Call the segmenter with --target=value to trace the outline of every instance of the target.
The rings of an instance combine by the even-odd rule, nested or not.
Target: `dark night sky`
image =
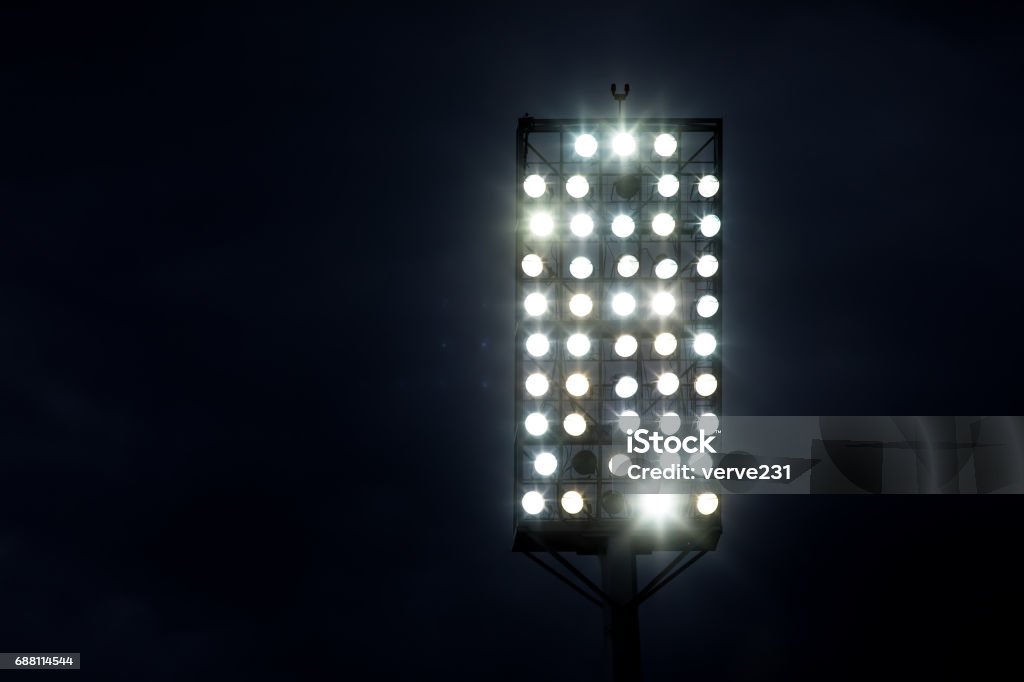
[[[1019,318],[1022,287],[1023,16],[965,4],[963,8],[699,3],[561,8],[542,4],[408,13],[396,6],[359,16],[336,6],[106,11],[19,2],[0,14],[0,408],[0,651],[81,651],[89,677],[111,680],[251,679],[343,679],[346,668],[399,678],[593,677],[600,669],[600,614],[524,558],[511,553],[512,209],[516,118],[614,114],[608,84],[630,82],[629,113],[724,117],[726,158],[725,376],[729,414],[1022,414]],[[1016,544],[1024,525],[1020,498],[804,498],[728,500],[721,547],[642,609],[649,679],[791,677],[877,670],[884,652],[915,675],[1020,660],[994,619],[1024,607]]]

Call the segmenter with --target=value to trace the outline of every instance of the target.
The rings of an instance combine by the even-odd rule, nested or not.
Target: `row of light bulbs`
[[[590,338],[585,333],[573,333],[566,340],[566,349],[572,357],[581,358],[590,354],[592,344]],[[535,333],[527,337],[525,344],[527,352],[535,358],[542,358],[550,352],[551,342],[544,333]],[[638,350],[639,344],[635,336],[628,334],[618,336],[613,345],[614,353],[621,358],[631,358]],[[677,349],[678,343],[676,336],[668,332],[662,332],[654,337],[652,346],[655,352],[663,356],[671,355]],[[711,333],[701,332],[694,337],[693,347],[698,354],[705,356],[713,353],[718,342]],[[717,307],[717,301],[713,302],[705,302],[708,308],[713,305]],[[709,296],[705,298],[714,299]]]
[[[563,493],[560,499],[560,505],[565,512],[571,515],[576,515],[584,509],[586,501],[583,495],[577,490],[570,489]],[[672,512],[665,508],[666,504],[672,502],[671,495],[648,495],[645,504],[651,508],[642,510],[643,516],[663,517]],[[546,501],[542,493],[538,491],[529,491],[522,497],[522,505],[527,514],[534,515],[542,513],[546,507]],[[719,503],[718,496],[713,493],[702,493],[697,495],[694,505],[699,513],[706,516],[712,514],[718,509]]]
[[[572,259],[569,265],[569,274],[576,279],[587,279],[594,273],[594,266],[591,260],[583,255]],[[540,255],[533,253],[528,253],[520,263],[524,274],[530,278],[536,278],[544,273],[544,262]],[[670,279],[677,274],[679,267],[675,259],[667,257],[661,257],[655,262],[654,273],[655,277],[664,280]],[[620,257],[616,265],[616,271],[622,278],[631,278],[639,272],[640,264],[638,259],[629,253]],[[709,254],[704,254],[696,262],[694,266],[699,276],[706,278],[711,277],[717,273],[719,264],[716,257]]]
[[[544,397],[550,391],[550,381],[543,372],[534,372],[525,379],[525,388],[530,395],[536,398]],[[586,375],[578,372],[569,375],[565,381],[565,390],[573,397],[582,398],[590,392],[591,385]],[[614,386],[614,391],[617,396],[624,399],[633,397],[639,389],[639,382],[633,376],[625,375],[618,378]],[[659,376],[655,385],[658,392],[662,395],[667,396],[675,394],[679,388],[679,377],[670,371]],[[701,334],[695,339],[694,348],[700,356],[705,357],[711,354],[715,347],[715,338],[709,334]]]
[[[571,198],[582,199],[590,193],[590,183],[584,175],[576,174],[569,177],[565,183],[565,191]],[[678,194],[680,187],[679,177],[672,173],[661,175],[658,179],[656,187],[658,194],[664,198],[670,198]],[[523,183],[524,192],[531,198],[541,198],[547,191],[547,182],[544,176],[537,174],[531,174],[526,177]],[[713,198],[718,192],[721,184],[715,175],[706,175],[699,178],[697,184],[697,190],[699,195],[704,198]]]
[[[536,212],[530,216],[529,227],[532,234],[539,237],[547,237],[553,235],[556,223],[549,212]],[[593,219],[589,214],[580,212],[573,216],[569,223],[569,230],[577,237],[585,238],[593,234],[595,226]],[[675,229],[676,222],[673,216],[666,212],[659,212],[651,219],[651,230],[656,236],[669,237]],[[624,239],[632,235],[636,229],[635,221],[628,215],[622,214],[615,217],[611,223],[611,230],[614,235]],[[709,214],[702,217],[699,224],[699,229],[702,236],[709,238],[716,236],[721,231],[721,220],[717,215]]]
[[[656,293],[650,300],[650,309],[653,314],[660,317],[665,317],[670,315],[674,312],[676,304],[675,298],[670,292],[662,291]],[[636,312],[637,306],[636,298],[628,292],[620,292],[613,295],[611,299],[611,308],[613,313],[621,317],[627,317]],[[573,295],[569,300],[568,305],[569,313],[578,318],[586,318],[593,312],[594,304],[592,296],[581,293]],[[527,315],[531,317],[540,317],[546,314],[549,309],[548,299],[543,293],[534,292],[527,295],[524,300],[524,308]]]
[[[621,131],[610,138],[610,147],[615,154],[621,157],[627,157],[633,155],[637,149],[636,138],[628,132]],[[574,138],[574,150],[578,156],[589,160],[598,152],[599,146],[597,138],[589,133],[584,133]],[[653,143],[653,152],[663,158],[670,158],[675,154],[678,148],[678,141],[672,134],[663,133],[656,136]]]

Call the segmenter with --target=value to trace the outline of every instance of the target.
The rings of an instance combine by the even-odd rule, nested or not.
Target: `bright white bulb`
[[[569,300],[569,308],[571,313],[578,317],[584,317],[590,314],[593,308],[593,303],[591,297],[585,294],[576,294]]]
[[[638,348],[638,343],[635,337],[629,334],[625,334],[617,338],[614,347],[615,353],[621,357],[629,357],[635,354]]]
[[[571,395],[575,397],[582,397],[588,392],[590,387],[588,379],[583,374],[575,373],[567,377],[565,384],[566,391]]]
[[[716,391],[718,384],[717,380],[712,374],[701,374],[696,379],[694,383],[695,391],[701,396],[706,397],[710,396]]]
[[[581,414],[575,413],[571,413],[564,418],[563,425],[564,429],[570,436],[580,436],[586,431],[586,423],[585,419]]]
[[[527,431],[530,435],[537,436],[543,435],[548,430],[548,422],[545,416],[537,411],[529,414],[526,418],[524,424]]]
[[[525,309],[528,315],[533,316],[539,316],[544,314],[547,309],[547,301],[543,294],[534,292],[528,295],[524,302]]]
[[[585,279],[591,276],[594,270],[593,265],[589,259],[581,256],[573,259],[570,263],[569,268],[570,274],[577,279]]]
[[[679,389],[679,379],[677,375],[670,372],[668,372],[661,375],[658,379],[657,384],[657,388],[660,393],[664,395],[672,395]]]
[[[536,333],[529,336],[526,341],[526,348],[529,354],[534,357],[540,357],[545,355],[549,352],[550,344],[548,339],[544,334]]]
[[[619,275],[625,278],[633,277],[639,270],[639,261],[635,256],[628,254],[622,256],[619,260],[617,266],[617,271]]]
[[[543,271],[543,262],[540,256],[536,254],[527,254],[522,260],[522,269],[525,275],[529,277],[538,277]]]
[[[581,175],[574,175],[569,178],[566,183],[566,191],[571,197],[579,199],[587,195],[589,191],[589,184],[585,177]]]
[[[547,236],[551,234],[554,228],[554,223],[552,217],[546,213],[535,213],[530,220],[530,229],[532,233],[538,236]]]
[[[543,496],[538,491],[530,491],[525,494],[522,499],[522,505],[525,512],[531,515],[535,515],[540,513],[544,510],[545,504]]]
[[[624,215],[618,215],[613,219],[611,227],[613,234],[620,238],[627,238],[634,232],[635,228],[634,220],[630,216]]]
[[[632,410],[624,410],[619,416],[619,428],[624,432],[631,430],[635,431],[640,427],[641,421],[638,413]]]
[[[701,234],[705,237],[711,238],[718,234],[721,228],[721,221],[719,217],[713,214],[710,214],[703,217],[700,222],[700,228]]]
[[[577,491],[571,490],[564,493],[561,499],[561,505],[564,511],[573,515],[578,513],[584,508],[584,501],[582,495]]]
[[[698,192],[702,197],[709,198],[714,196],[719,191],[720,183],[718,179],[713,175],[707,175],[699,179],[698,186]]]
[[[638,383],[635,378],[628,376],[623,376],[617,381],[614,389],[617,396],[621,398],[629,398],[636,394],[638,387]]]
[[[697,511],[703,515],[709,515],[715,512],[718,508],[719,504],[719,500],[717,495],[713,493],[702,493],[697,496],[696,505]]]
[[[542,452],[537,454],[534,460],[534,467],[536,472],[542,476],[549,476],[555,472],[558,465],[558,461],[552,453],[548,452]]]
[[[718,300],[713,295],[703,295],[698,301],[696,305],[697,314],[704,318],[709,318],[716,314],[719,308]]]
[[[593,220],[587,213],[578,213],[570,220],[570,229],[574,235],[581,237],[585,237],[589,235],[593,232],[594,226]]]
[[[655,266],[654,273],[660,279],[669,279],[675,276],[678,270],[678,264],[674,259],[666,258],[659,261]]]
[[[719,428],[720,422],[717,416],[712,413],[702,413],[698,419],[698,429],[702,430],[706,433],[715,433]]]
[[[663,197],[667,198],[675,196],[678,193],[680,184],[678,179],[675,175],[669,174],[665,174],[659,180],[657,186],[658,193]]]
[[[704,332],[696,335],[693,340],[693,349],[700,356],[705,357],[713,353],[717,345],[715,337],[711,333]]]
[[[609,458],[608,466],[611,474],[617,476],[623,476],[627,475],[631,460],[626,454],[616,454]]]
[[[672,354],[677,349],[677,339],[673,334],[666,332],[658,334],[655,338],[653,346],[656,353],[665,356]]]
[[[577,137],[574,144],[575,153],[584,158],[590,158],[597,152],[598,144],[596,138],[592,135],[585,133]]]
[[[673,411],[668,411],[663,414],[659,421],[659,432],[665,435],[673,435],[678,432],[681,427],[681,419],[677,413]]]
[[[536,174],[530,174],[525,180],[523,184],[524,190],[529,197],[538,198],[544,194],[546,190],[546,185],[543,177]]]
[[[568,352],[575,357],[582,357],[589,353],[591,344],[587,336],[581,333],[576,333],[571,335],[567,338],[566,345]]]
[[[669,315],[673,312],[675,305],[675,299],[669,292],[659,292],[652,298],[652,310],[656,315],[663,316]]]
[[[663,157],[669,157],[674,154],[678,146],[676,139],[673,135],[665,133],[659,135],[655,138],[654,145],[655,153]]]
[[[665,519],[675,515],[677,510],[678,497],[675,495],[660,493],[638,495],[638,501],[642,516],[647,519],[655,520],[660,519]]]
[[[701,256],[697,263],[696,269],[699,275],[706,278],[713,276],[718,270],[719,264],[717,259],[714,255],[706,254]]]
[[[620,156],[628,156],[633,154],[636,149],[636,142],[632,135],[625,132],[621,132],[614,136],[612,143],[613,152]]]
[[[659,236],[669,236],[673,231],[675,227],[675,220],[669,213],[657,213],[652,220],[652,231]]]
[[[631,294],[623,292],[614,295],[611,304],[613,312],[618,315],[623,316],[627,316],[635,312],[636,304],[635,298]]]
[[[540,397],[546,394],[549,389],[549,381],[542,373],[533,373],[526,378],[525,385],[526,389],[529,394],[534,397]]]

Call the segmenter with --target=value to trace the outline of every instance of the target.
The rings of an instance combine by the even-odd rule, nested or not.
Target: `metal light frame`
[[[516,296],[514,502],[514,549],[518,551],[572,551],[584,554],[603,554],[610,537],[628,533],[634,551],[715,549],[721,530],[720,514],[698,515],[691,496],[682,496],[681,521],[668,524],[641,523],[633,494],[658,491],[612,475],[608,467],[609,457],[624,452],[626,434],[619,428],[617,415],[627,408],[637,412],[646,428],[658,428],[657,416],[670,410],[681,416],[684,432],[692,434],[696,417],[706,412],[721,416],[723,388],[722,360],[724,190],[721,119],[663,118],[625,119],[540,119],[520,118],[516,141]],[[647,315],[652,291],[669,290],[677,301],[674,314],[660,321]],[[622,320],[611,313],[610,298],[620,289],[629,289],[637,301],[637,313]],[[637,152],[625,161],[611,153],[611,136],[624,129],[637,138]],[[524,296],[537,290],[546,292],[549,313],[535,320],[524,313]],[[525,391],[524,380],[531,371],[543,371],[551,381],[547,396],[537,400]],[[591,383],[588,395],[574,399],[563,389],[566,375],[585,370]],[[544,209],[554,217],[555,231],[540,239],[529,232],[530,215]],[[591,339],[591,353],[579,360],[566,353],[565,338],[579,330]],[[570,216],[579,210],[589,213],[596,223],[592,235],[582,239],[569,231]],[[660,396],[654,388],[654,376],[664,370],[678,374],[681,388],[671,397]],[[573,153],[574,139],[581,133],[592,133],[599,141],[598,153],[588,161]],[[576,319],[567,308],[571,294],[590,293],[595,309],[586,319]],[[535,360],[525,349],[526,338],[533,332],[546,333],[552,345],[546,357]],[[545,479],[533,471],[533,457],[540,451],[551,451],[559,461],[555,474]],[[534,410],[548,413],[548,433],[537,439],[526,432],[523,419]],[[679,340],[675,353],[665,357],[653,353],[652,339],[659,331],[671,331]],[[520,500],[529,488],[545,493],[546,511],[534,517],[525,513]],[[633,358],[621,359],[613,351],[614,340],[622,333],[632,333],[641,344]],[[707,359],[692,350],[692,335],[703,330],[713,333],[719,345]],[[664,160],[653,152],[653,138],[662,132],[674,135],[679,145],[674,156]],[[614,394],[615,378],[622,373],[632,374],[641,385],[634,397],[623,400]],[[655,236],[650,225],[651,215],[664,209],[677,223],[670,237]],[[652,273],[656,258],[667,254],[679,263],[679,272],[668,280],[657,280]],[[569,275],[568,265],[578,254],[588,256],[595,267],[592,276],[581,281]],[[562,429],[562,419],[572,411],[586,415],[587,432],[572,438]],[[612,234],[610,222],[619,212],[632,216],[637,228],[625,240]],[[571,198],[564,187],[568,178],[578,172],[588,179],[591,191],[582,199]],[[719,388],[708,399],[695,394],[693,379],[705,371],[716,377]],[[562,511],[560,498],[570,488],[582,492],[586,507],[576,515]],[[639,258],[641,270],[631,279],[617,275],[617,259],[628,252]],[[675,197],[662,198],[656,190],[658,177],[673,172],[681,182]],[[711,212],[722,220],[723,229],[709,239],[700,234],[698,217]],[[527,253],[540,254],[546,267],[538,278],[526,277],[520,263]],[[546,192],[538,199],[527,196],[522,185],[526,177],[535,173],[546,177]],[[718,273],[707,279],[696,274],[696,258],[707,253],[718,258]],[[614,183],[625,175],[639,175],[639,192],[630,199],[620,196]],[[707,293],[718,299],[719,311],[708,319],[696,313],[696,300]],[[697,192],[697,179],[712,174],[720,181],[718,193],[706,199]],[[596,468],[572,466],[591,462],[583,451],[592,452]],[[621,512],[609,501],[625,501]]]

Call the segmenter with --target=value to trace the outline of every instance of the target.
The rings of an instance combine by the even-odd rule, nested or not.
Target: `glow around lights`
[[[664,157],[671,157],[676,151],[678,144],[676,139],[673,135],[665,133],[657,136],[654,142],[654,150],[657,155]]]
[[[634,219],[627,215],[618,215],[613,219],[611,227],[613,234],[620,238],[626,238],[633,234],[635,227]]]
[[[654,271],[656,276],[660,279],[669,279],[675,276],[678,271],[678,263],[673,259],[669,258],[665,258],[657,262]]]
[[[529,394],[534,397],[540,397],[546,394],[549,389],[549,381],[542,373],[533,373],[526,378],[525,385],[526,389]]]
[[[543,496],[538,491],[530,491],[525,494],[522,499],[522,505],[524,510],[527,514],[534,515],[539,514],[544,511],[545,503]]]
[[[694,386],[695,391],[701,396],[705,397],[709,397],[716,391],[718,384],[717,380],[712,374],[701,374],[695,379]]]
[[[664,332],[655,336],[653,345],[654,351],[660,355],[665,356],[672,354],[677,349],[677,339],[672,333]]]
[[[636,305],[635,299],[631,294],[623,292],[614,295],[611,302],[612,309],[615,314],[621,316],[626,316],[630,315],[635,311]]]
[[[617,396],[621,398],[629,398],[636,394],[638,387],[638,382],[633,377],[627,376],[623,376],[616,382],[614,390]]]
[[[563,425],[565,432],[571,436],[581,436],[586,430],[586,423],[585,419],[581,414],[575,413],[571,413],[564,418]]]
[[[675,220],[670,214],[662,212],[655,215],[652,221],[652,231],[657,235],[665,237],[669,236],[673,231],[675,227]]]
[[[595,137],[590,134],[584,133],[577,137],[574,144],[574,150],[580,157],[587,158],[591,158],[596,152],[598,147],[598,143]]]
[[[534,357],[541,357],[545,355],[549,352],[550,346],[549,340],[544,334],[538,333],[534,333],[529,336],[526,341],[526,348],[528,353]]]
[[[720,184],[718,179],[713,175],[708,175],[701,178],[698,183],[698,192],[702,197],[707,198],[713,197],[719,190]]]
[[[566,191],[571,197],[579,199],[587,195],[589,191],[589,184],[585,177],[581,175],[574,175],[569,178],[566,183]]]
[[[719,264],[717,259],[714,255],[706,254],[701,256],[697,263],[696,269],[699,275],[706,278],[713,276],[718,270]]]
[[[618,337],[614,345],[615,353],[620,357],[626,358],[635,354],[638,348],[638,343],[635,337],[628,334],[626,334]]]
[[[657,184],[657,192],[663,197],[667,198],[675,196],[678,193],[680,185],[678,178],[674,175],[670,174],[662,175]]]
[[[534,412],[528,415],[524,422],[524,426],[529,434],[535,436],[540,436],[547,432],[548,428],[548,422],[546,417],[542,413]]]
[[[584,333],[576,333],[569,336],[566,341],[566,346],[569,353],[575,357],[582,357],[589,353],[591,344],[589,339]]]
[[[554,227],[554,223],[552,217],[547,213],[535,213],[530,220],[530,230],[534,235],[543,237],[552,234]]]
[[[678,376],[670,372],[662,374],[658,379],[657,386],[658,391],[663,395],[673,395],[678,389],[680,384]]]
[[[703,236],[709,238],[716,236],[719,232],[721,228],[721,221],[717,215],[710,214],[703,217],[700,222],[700,231]]]
[[[546,192],[546,184],[544,178],[537,174],[530,174],[525,180],[523,184],[524,190],[529,197],[534,198],[539,198]]]
[[[705,357],[714,352],[717,344],[715,338],[711,333],[704,332],[696,335],[693,340],[693,349],[700,356]]]
[[[711,295],[703,295],[698,301],[696,305],[697,314],[704,318],[708,318],[714,316],[717,312],[719,308],[718,299]]]
[[[654,520],[665,519],[675,515],[677,507],[677,496],[663,493],[650,493],[637,496],[641,514],[646,519]]]
[[[583,510],[584,502],[582,495],[577,491],[571,490],[564,493],[561,499],[561,506],[566,513],[574,515]]]
[[[569,300],[569,308],[571,313],[578,317],[584,317],[590,314],[593,308],[593,303],[591,297],[585,294],[576,294]]]
[[[639,270],[639,261],[634,255],[626,254],[619,259],[617,266],[617,271],[619,275],[625,278],[633,277]]]
[[[534,460],[534,468],[537,473],[542,476],[549,476],[556,471],[558,464],[556,457],[551,452],[542,452],[537,454]]]
[[[718,508],[719,504],[719,500],[717,495],[713,493],[704,493],[697,496],[696,505],[697,511],[703,515],[709,515],[715,512]]]
[[[593,220],[587,213],[578,213],[570,220],[570,229],[573,234],[579,237],[584,237],[588,236],[593,232],[594,226]]]
[[[638,413],[633,410],[624,410],[619,416],[619,427],[621,431],[626,432],[629,430],[634,430],[634,431],[640,427],[641,421]]]
[[[571,395],[575,397],[582,397],[588,393],[590,387],[588,379],[583,374],[575,373],[567,377],[565,384],[566,391]]]
[[[677,413],[673,411],[666,411],[661,417],[659,421],[659,432],[665,435],[673,435],[678,432],[681,427],[681,419]]]
[[[698,429],[702,429],[707,433],[715,433],[719,428],[720,422],[717,416],[712,413],[702,413],[698,419]]]
[[[540,256],[536,254],[527,254],[522,261],[522,269],[525,275],[529,277],[538,277],[543,271],[543,262]]]
[[[659,316],[665,316],[669,315],[673,312],[675,305],[675,299],[669,292],[659,292],[653,297],[651,307],[653,312]]]
[[[594,269],[593,265],[589,259],[581,256],[573,259],[570,263],[569,268],[570,274],[577,279],[585,279],[591,276]]]
[[[634,154],[636,150],[636,142],[631,134],[624,132],[620,132],[613,137],[612,144],[612,148],[615,154],[625,157]]]
[[[547,310],[547,301],[543,294],[535,292],[530,294],[525,298],[524,305],[527,314],[531,316],[539,316],[544,314]]]

